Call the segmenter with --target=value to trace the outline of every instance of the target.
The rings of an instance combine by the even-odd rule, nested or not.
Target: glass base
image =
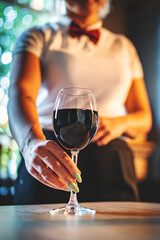
[[[93,215],[97,212],[93,209],[90,209],[82,207],[79,205],[68,205],[65,207],[59,208],[50,210],[50,213],[53,215],[71,215],[82,216],[89,215]]]

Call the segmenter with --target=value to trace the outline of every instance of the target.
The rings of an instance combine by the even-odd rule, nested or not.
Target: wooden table
[[[138,240],[160,240],[160,204],[155,203],[125,202],[100,202],[98,203],[84,203],[80,205],[96,209],[97,213],[93,216],[82,216],[80,217],[71,215],[67,216],[54,216],[49,213],[49,210],[58,206],[62,206],[61,204],[53,205],[34,205],[12,206],[0,206],[0,240],[67,240],[90,240],[88,239],[97,240]]]

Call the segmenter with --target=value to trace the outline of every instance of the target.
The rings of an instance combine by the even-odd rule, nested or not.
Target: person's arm
[[[73,190],[78,191],[75,176],[80,183],[81,180],[79,175],[77,176],[80,172],[71,159],[54,141],[46,141],[46,140],[40,125],[36,105],[36,101],[39,90],[41,83],[41,76],[40,61],[38,57],[31,53],[26,52],[22,52],[15,55],[13,61],[11,75],[11,81],[9,93],[8,113],[9,115],[9,123],[12,134],[18,144],[23,156],[24,156],[26,168],[31,175],[43,183],[51,187],[64,190],[68,187],[72,188]]]
[[[128,113],[125,117],[126,126],[125,128],[125,132],[128,136],[132,137],[136,137],[139,134],[147,134],[151,130],[152,124],[152,116],[149,102],[148,98],[144,81],[141,77],[140,79],[135,79],[133,82],[127,98],[125,103],[126,109]]]
[[[36,105],[36,100],[40,86],[41,82],[40,68],[40,64],[38,58],[34,55],[30,53],[25,52],[21,53],[15,55],[13,60],[11,74],[11,80],[9,92],[9,102],[8,107],[9,119],[9,123],[12,133],[18,144],[21,151],[23,152],[25,146],[27,142],[31,141],[33,139],[45,140],[45,137],[42,131],[39,123],[37,110]]]
[[[116,118],[99,117],[99,125],[97,133],[93,141],[94,142],[95,142],[100,146],[106,145],[108,143],[112,140],[124,134],[128,136],[133,138],[138,136],[140,134],[146,134],[151,130],[152,124],[152,118],[151,111],[147,94],[144,82],[145,81],[141,78],[142,79],[137,79],[133,80],[130,90],[125,103],[127,113],[125,116],[115,117]]]

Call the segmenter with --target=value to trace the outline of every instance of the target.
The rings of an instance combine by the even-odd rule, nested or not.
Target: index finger
[[[48,141],[46,145],[47,148],[50,152],[55,157],[62,163],[69,172],[70,174],[76,178],[75,174],[77,174],[75,173],[81,174],[81,173],[77,166],[76,165],[67,153],[61,149],[58,145],[58,144],[53,141]]]

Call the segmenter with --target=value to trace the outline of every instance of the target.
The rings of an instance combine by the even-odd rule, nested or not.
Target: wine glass
[[[95,97],[91,90],[83,88],[73,87],[61,89],[56,99],[55,105],[53,113],[53,127],[55,135],[58,140],[63,147],[71,151],[71,157],[75,164],[77,164],[78,156],[79,151],[87,146],[93,138],[97,130],[98,124],[98,115]],[[56,209],[52,209],[50,212],[53,214],[72,214],[79,215],[94,214],[95,210],[82,207],[78,204],[76,192],[71,191],[69,203],[64,207]]]

